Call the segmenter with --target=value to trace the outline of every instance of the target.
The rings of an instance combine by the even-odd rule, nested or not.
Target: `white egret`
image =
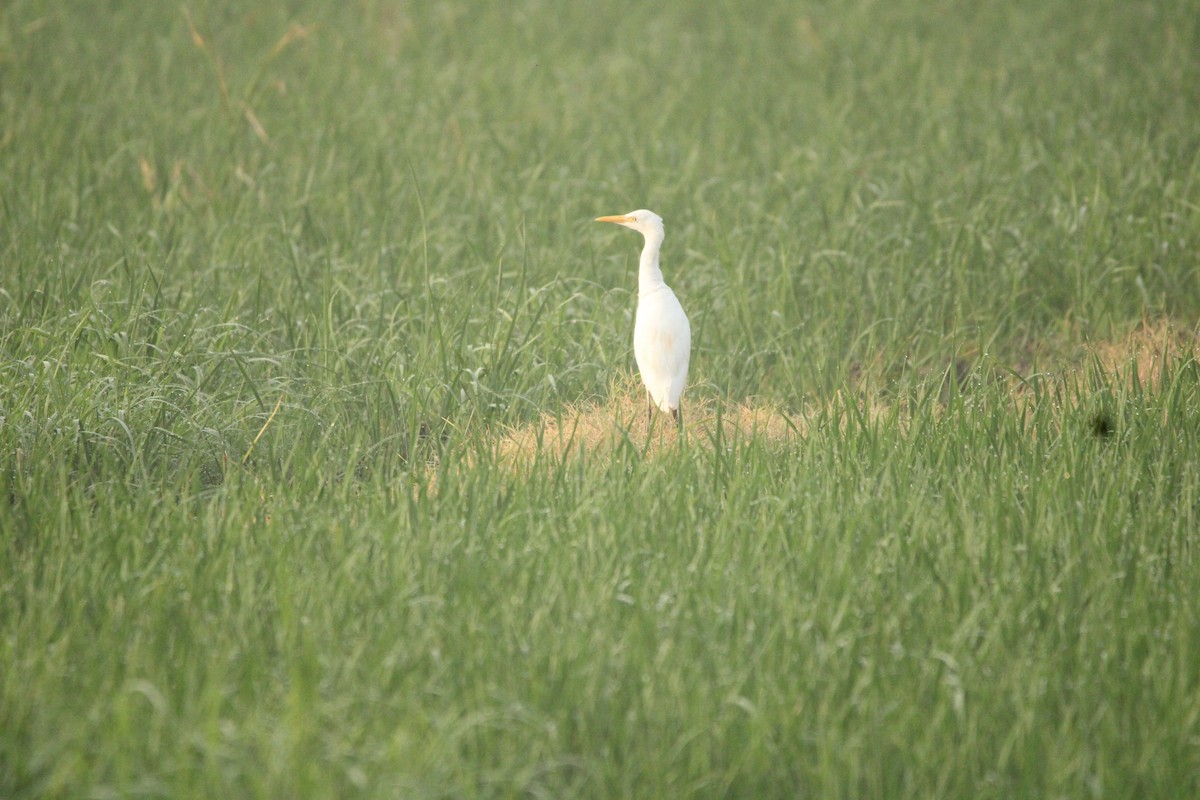
[[[659,264],[659,253],[665,237],[662,218],[653,212],[642,209],[623,215],[598,217],[595,221],[615,223],[639,232],[644,236],[645,243],[640,257],[638,299],[634,331],[634,350],[637,366],[648,393],[647,414],[648,426],[654,405],[683,425],[680,414],[682,392],[685,386],[689,365],[691,338],[689,321],[677,297],[664,281]]]

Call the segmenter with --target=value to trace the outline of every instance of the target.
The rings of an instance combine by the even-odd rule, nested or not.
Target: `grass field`
[[[215,2],[66,4],[13,0],[0,6],[0,798],[1186,798],[1200,795],[1200,13],[1191,0],[1104,0],[594,3]],[[639,237],[590,220],[642,206],[667,219],[663,271],[691,315],[694,344],[685,433],[645,429],[630,349]]]

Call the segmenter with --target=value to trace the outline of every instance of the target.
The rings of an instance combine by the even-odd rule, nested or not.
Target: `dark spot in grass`
[[[1105,411],[1093,413],[1089,420],[1089,428],[1092,434],[1099,438],[1105,439],[1111,437],[1115,431],[1115,427],[1113,419],[1110,413]]]

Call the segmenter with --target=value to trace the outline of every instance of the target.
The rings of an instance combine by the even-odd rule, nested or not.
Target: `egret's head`
[[[662,218],[653,212],[645,209],[641,209],[622,215],[597,217],[595,221],[615,223],[639,232],[648,237],[654,235],[661,238],[664,230]]]

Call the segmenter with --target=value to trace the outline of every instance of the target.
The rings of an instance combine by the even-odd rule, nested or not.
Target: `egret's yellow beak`
[[[602,222],[619,223],[633,222],[632,218],[626,215],[616,215],[614,216],[604,216],[596,218],[595,221]]]

